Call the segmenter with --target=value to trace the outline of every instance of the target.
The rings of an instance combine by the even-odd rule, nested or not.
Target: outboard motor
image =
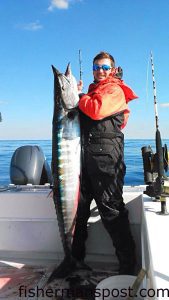
[[[22,146],[15,150],[15,151],[11,159],[10,170],[10,178],[12,183],[18,185],[24,185],[28,184],[37,185],[42,185],[46,183],[48,183],[52,184],[52,176],[50,168],[45,158],[44,154],[42,150],[39,146],[35,146],[25,145],[27,146]]]

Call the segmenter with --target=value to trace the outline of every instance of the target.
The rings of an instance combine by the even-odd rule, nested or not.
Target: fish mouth
[[[60,84],[61,90],[63,90],[64,92],[65,88],[65,87],[63,83],[62,77],[64,77],[64,79],[68,82],[66,83],[70,84],[70,81],[68,77],[67,76],[71,73],[70,68],[70,63],[69,63],[66,70],[65,74],[62,73],[52,65],[51,65],[53,72],[57,77]]]
[[[66,78],[67,77],[71,75],[70,62],[69,62],[66,69],[65,74]]]
[[[69,77],[71,74],[70,63],[68,63],[65,73],[66,74],[63,74],[57,69],[52,65],[51,66],[54,74],[57,74],[59,76],[60,75],[65,76],[65,79],[66,77],[69,82],[68,76]]]
[[[51,66],[54,74],[61,75],[61,72],[52,65]]]
[[[61,102],[62,100],[62,106],[66,111],[75,107],[77,104],[79,100],[76,80],[72,74],[70,63],[67,65],[66,72],[64,73],[61,72],[52,65],[52,69],[54,74],[55,86],[57,93],[57,100],[59,97]]]

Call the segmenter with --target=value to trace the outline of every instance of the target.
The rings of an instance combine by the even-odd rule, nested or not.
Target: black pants
[[[90,216],[90,205],[92,200],[95,199],[102,221],[113,242],[120,265],[121,274],[131,274],[135,263],[135,245],[131,234],[129,221],[128,218],[128,212],[124,204],[122,194],[123,185],[125,170],[123,159],[118,161],[115,169],[115,171],[107,173],[91,164],[95,163],[97,159],[92,157],[90,152],[86,159],[82,173],[80,202],[78,206],[76,226],[72,246],[72,256],[79,260],[83,260],[85,257],[85,242],[88,236],[87,229],[87,223]],[[102,161],[101,166],[105,166]],[[91,157],[91,162],[89,158],[89,157]]]

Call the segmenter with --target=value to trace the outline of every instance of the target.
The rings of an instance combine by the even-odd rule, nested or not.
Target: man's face
[[[102,58],[104,59],[95,60],[94,63],[95,70],[93,70],[93,75],[96,82],[97,82],[101,81],[105,79],[109,76],[112,71],[111,60],[108,58]]]

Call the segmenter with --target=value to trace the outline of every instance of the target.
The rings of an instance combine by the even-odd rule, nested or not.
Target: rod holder
[[[160,197],[161,207],[161,211],[156,213],[160,215],[165,215],[165,216],[169,215],[169,214],[167,210],[166,200],[166,196],[162,196]]]

